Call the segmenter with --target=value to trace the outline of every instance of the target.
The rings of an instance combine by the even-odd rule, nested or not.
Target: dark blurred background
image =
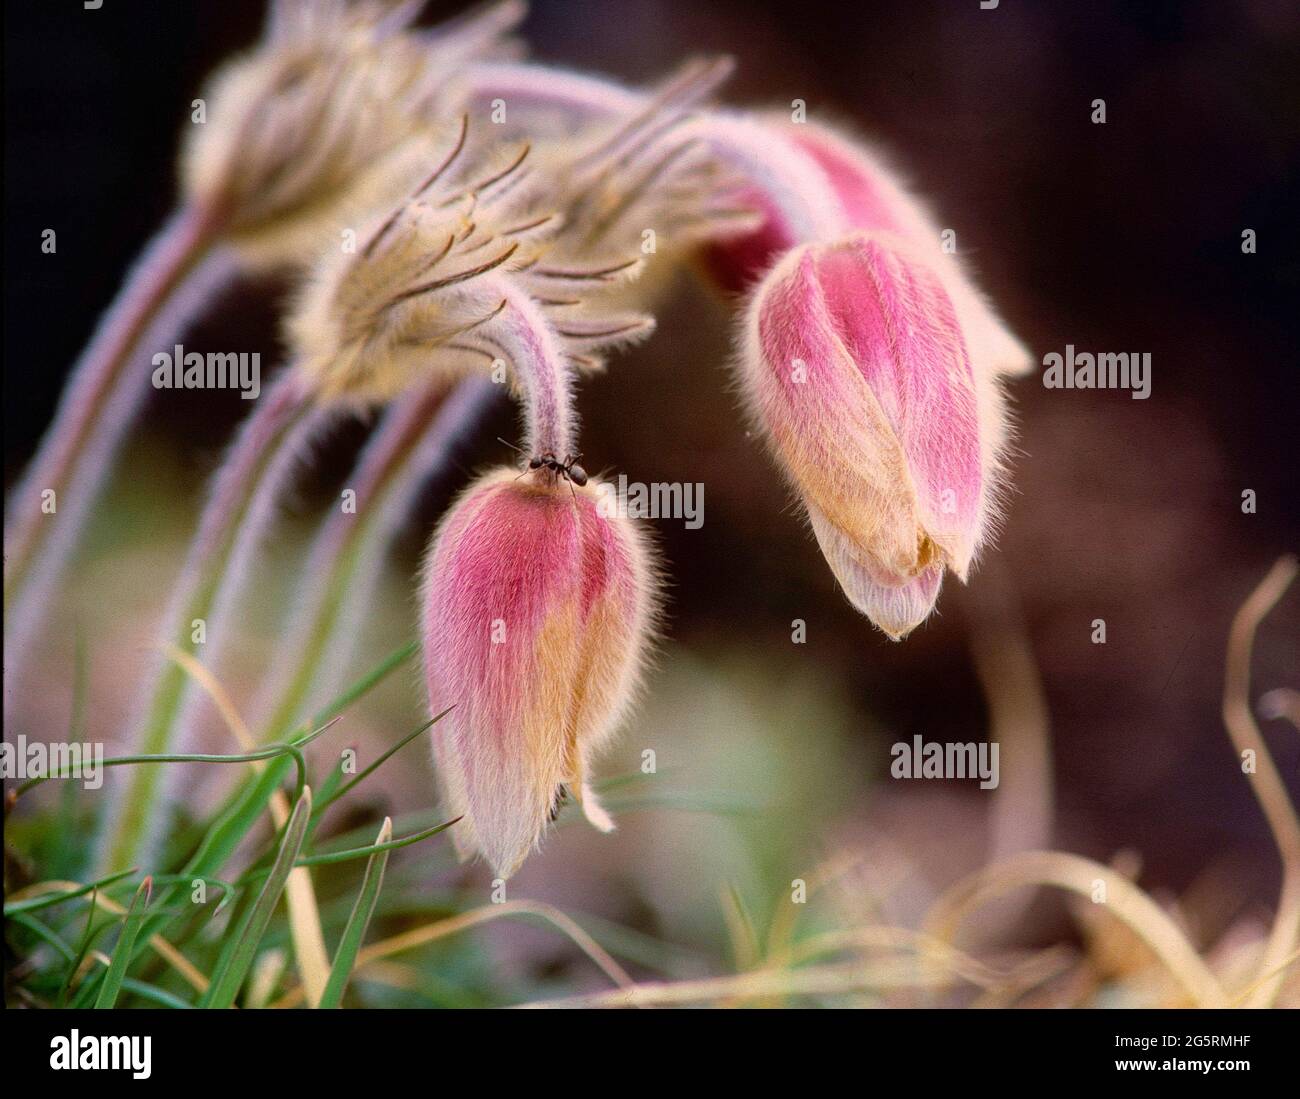
[[[1036,373],[1011,386],[1020,429],[1011,500],[999,544],[985,565],[1014,583],[1051,710],[1058,801],[1057,844],[1105,859],[1121,845],[1141,848],[1146,881],[1181,889],[1212,860],[1230,864],[1244,900],[1272,901],[1276,861],[1265,826],[1223,734],[1219,714],[1225,640],[1232,613],[1280,553],[1300,548],[1296,485],[1297,300],[1300,296],[1300,5],[1291,0],[1118,3],[979,1],[859,3],[622,0],[616,3],[534,1],[524,33],[536,57],[648,82],[694,51],[732,52],[740,62],[727,101],[776,107],[802,97],[812,117],[838,119],[879,142],[927,199],[1013,328],[1034,350],[1149,351],[1154,359],[1152,398],[1135,402],[1125,392],[1044,390]],[[96,12],[74,0],[5,5],[5,477],[12,484],[48,422],[68,369],[131,260],[173,203],[176,142],[204,74],[259,33],[261,0],[109,0]],[[586,463],[644,481],[699,481],[706,485],[704,528],[658,524],[672,580],[669,644],[766,646],[785,653],[792,683],[806,666],[842,681],[869,723],[909,738],[971,740],[988,722],[965,638],[981,605],[951,582],[934,619],[900,646],[887,642],[844,602],[766,459],[744,432],[727,386],[727,302],[685,277],[662,309],[658,335],[583,389]],[[193,495],[243,408],[235,398],[154,406],[145,427]],[[262,348],[264,362],[276,359],[279,284],[247,285],[216,309],[224,346]],[[1300,593],[1292,591],[1262,629],[1254,662],[1257,690],[1297,683]],[[1300,737],[1279,721],[1264,726],[1288,782],[1300,787]],[[512,415],[506,408],[458,462],[463,471],[495,459]],[[438,485],[402,548],[412,563],[429,526],[463,476]],[[790,621],[808,621],[809,643],[789,656]],[[1108,644],[1090,643],[1092,619],[1106,619]],[[41,254],[40,233],[57,229],[57,255]],[[1241,253],[1242,230],[1256,230],[1258,254]],[[1257,514],[1241,513],[1242,490],[1258,494]],[[1089,121],[1096,98],[1106,100],[1106,124]],[[340,440],[341,469],[362,434]],[[878,743],[870,749],[881,774],[889,759]],[[430,4],[433,18],[460,6]]]

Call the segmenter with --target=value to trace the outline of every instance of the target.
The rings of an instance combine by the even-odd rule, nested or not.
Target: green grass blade
[[[398,839],[389,841],[380,846],[372,844],[360,847],[322,853],[299,858],[296,863],[296,867],[307,867],[325,865],[369,857],[379,850],[390,851],[412,845],[441,833],[460,821],[461,816]],[[270,872],[265,868],[251,869],[236,883],[241,886],[265,877]]]
[[[66,1006],[71,988],[71,983],[77,973],[95,938],[106,928],[108,924],[102,924],[97,929],[95,925],[95,919],[98,909],[98,890],[94,889],[91,893],[85,928],[74,956],[68,968],[58,994],[57,1004],[61,1008]]]
[[[24,914],[12,917],[12,922],[18,926],[24,927],[56,950],[66,962],[71,962],[74,957],[74,952],[55,931],[35,918]]]
[[[145,982],[126,977],[123,983],[123,988],[127,991],[161,1006],[177,1009],[189,1009],[194,1006],[172,993]]]
[[[141,765],[167,763],[240,763],[260,761],[283,755],[292,757],[297,767],[299,788],[305,784],[306,767],[305,760],[299,748],[293,745],[277,744],[250,753],[229,755],[203,754],[141,754],[103,759],[101,766],[105,767]],[[51,780],[79,776],[79,767],[29,779],[17,788],[15,797],[19,797],[39,785]]]
[[[316,811],[318,815],[334,801],[342,797],[380,767],[390,758],[417,737],[431,728],[455,707],[453,706],[446,709],[413,731],[388,750],[339,790],[320,800]]]
[[[152,877],[146,877],[135,894],[125,917],[122,931],[112,957],[110,965],[101,985],[94,1005],[96,1009],[112,1008],[121,990],[131,958],[134,943],[144,920],[152,889]]]
[[[286,775],[291,762],[288,756],[282,755],[271,760],[259,775],[238,789],[216,815],[211,826],[180,873],[200,877],[218,873],[240,844],[261,819],[267,803]],[[391,653],[315,715],[283,739],[295,748],[301,749],[330,727],[340,714],[384,681],[418,651],[418,642],[408,642]],[[161,930],[171,918],[164,913],[150,919],[142,942]],[[181,887],[172,886],[168,895]]]
[[[37,897],[5,904],[3,911],[5,918],[9,918],[18,913],[29,912],[61,903],[99,889],[137,872],[138,868],[131,868],[107,876],[70,891],[50,893]]]
[[[360,890],[337,949],[326,986],[319,1004],[319,1008],[337,1008],[341,1006],[342,998],[378,899],[390,850],[382,846],[392,839],[392,819],[386,817],[375,841],[375,852],[368,860]]]
[[[451,820],[402,838],[385,842],[382,847],[374,845],[346,850],[322,853],[298,859],[297,866],[309,866],[324,865],[368,856],[378,850],[390,851],[411,845],[441,833],[455,824],[463,818],[458,817]]]
[[[310,788],[306,788],[297,802],[284,830],[284,836],[275,860],[260,893],[240,926],[230,932],[237,936],[236,945],[222,969],[214,975],[203,1006],[228,1009],[232,1005],[252,966],[257,950],[285,887],[288,878],[304,842],[310,820],[312,803]]]

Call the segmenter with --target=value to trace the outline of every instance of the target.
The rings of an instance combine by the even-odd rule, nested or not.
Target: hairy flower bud
[[[881,157],[832,128],[820,124],[794,125],[783,121],[782,131],[814,160],[830,182],[851,224],[856,228],[893,232],[904,236],[923,253],[941,277],[952,302],[976,370],[982,367],[1001,373],[1020,375],[1030,370],[1034,362],[1025,347],[1006,326],[971,279],[956,255],[955,236],[946,249],[942,226],[917,198],[907,191]]]
[[[430,34],[406,29],[424,4],[407,0],[273,0],[266,35],[254,50],[217,71],[201,100],[203,116],[195,119],[180,169],[187,199],[200,208],[216,211],[246,263],[271,265],[297,260],[320,248],[322,234],[336,236],[347,213],[395,198],[427,152],[438,121],[448,111],[448,87],[461,63],[496,51],[500,36],[523,17],[523,5],[508,0]]]
[[[614,826],[589,789],[592,758],[613,732],[634,691],[655,611],[653,571],[647,550],[631,521],[598,508],[599,487],[594,479],[581,488],[544,469],[520,477],[513,469],[492,471],[470,486],[442,522],[427,555],[422,614],[427,684],[433,713],[455,706],[433,729],[436,768],[449,812],[463,818],[452,831],[462,858],[481,853],[502,878],[514,872],[534,847],[566,792],[577,798],[590,822],[605,832]]]
[[[748,313],[740,365],[741,385],[752,415],[804,503],[824,554],[850,600],[892,638],[902,636],[929,615],[946,568],[963,579],[988,525],[997,451],[982,436],[1001,438],[1001,428],[980,421],[1003,415],[994,379],[976,379],[952,303],[938,274],[905,240],[889,234],[857,233],[838,243],[805,245],[786,254],[759,286]]]
[[[863,143],[819,122],[794,123],[776,114],[757,120],[716,119],[711,125],[715,137],[733,157],[743,153],[752,180],[742,199],[762,214],[762,224],[753,232],[720,240],[707,254],[709,270],[724,287],[737,291],[751,284],[784,252],[798,244],[833,241],[852,231],[889,232],[908,239],[940,277],[953,306],[975,369],[1010,375],[1025,374],[1033,364],[1028,351],[1000,319],[958,259],[955,236],[941,227],[920,201],[904,187],[886,161]]]

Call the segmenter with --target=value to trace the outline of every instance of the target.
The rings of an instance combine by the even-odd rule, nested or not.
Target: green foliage
[[[414,643],[397,648],[315,715],[281,731],[275,742],[253,751],[226,754],[176,753],[104,759],[105,766],[197,767],[215,764],[239,777],[217,808],[178,827],[147,879],[139,866],[119,869],[92,880],[75,881],[76,868],[86,865],[85,838],[96,815],[95,796],[71,782],[30,812],[27,803],[47,778],[28,782],[16,789],[11,845],[26,851],[32,870],[20,879],[8,878],[4,908],[7,941],[23,963],[14,1002],[51,1007],[227,1007],[265,995],[267,1002],[301,993],[293,964],[294,936],[284,900],[291,870],[310,867],[325,941],[336,943],[319,1006],[438,1006],[492,1006],[527,998],[550,984],[515,986],[492,972],[470,934],[438,939],[402,958],[415,985],[407,989],[377,982],[356,965],[368,942],[483,910],[484,897],[469,893],[430,893],[430,872],[449,872],[455,863],[446,844],[431,843],[454,824],[432,810],[406,814],[394,821],[359,823],[357,799],[397,754],[422,738],[449,710],[419,724],[353,775],[338,761],[314,779],[310,747],[346,732],[353,707],[412,660],[418,649]],[[613,953],[666,976],[678,971],[682,959],[660,942],[612,923],[585,918],[575,923]],[[673,803],[642,790],[644,776],[633,773],[600,784],[618,802],[640,809]],[[293,811],[283,829],[268,829],[273,798],[289,796]],[[562,828],[578,818],[570,807],[559,817]],[[81,834],[52,841],[50,834],[70,829]],[[258,987],[262,971],[272,974],[265,988]],[[74,729],[84,721],[77,702]]]

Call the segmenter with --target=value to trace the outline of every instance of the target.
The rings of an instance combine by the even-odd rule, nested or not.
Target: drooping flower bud
[[[905,237],[922,252],[940,276],[951,299],[975,368],[1013,375],[1026,374],[1033,362],[1027,349],[1008,328],[972,280],[958,258],[954,235],[945,247],[945,231],[923,204],[900,183],[895,172],[866,146],[823,124],[794,125],[786,121],[780,127],[794,144],[809,154],[830,181],[851,224],[856,228],[895,232]]]
[[[952,302],[975,369],[1010,375],[1024,374],[1033,364],[1026,347],[1013,335],[977,287],[956,254],[956,240],[903,185],[886,161],[863,143],[819,122],[792,123],[788,118],[773,114],[755,120],[716,115],[699,126],[724,160],[747,168],[750,182],[740,198],[762,214],[762,225],[748,234],[720,239],[705,256],[711,273],[722,286],[735,291],[753,284],[785,251],[800,244],[833,241],[855,230],[894,233],[907,239],[939,275]]]
[[[493,470],[469,487],[447,515],[433,539],[426,559],[422,616],[427,681],[432,712],[455,707],[433,730],[436,767],[448,811],[462,818],[452,832],[462,858],[481,853],[501,877],[512,875],[535,845],[564,795],[574,795],[590,822],[604,832],[614,826],[591,792],[589,774],[594,756],[609,739],[634,692],[655,612],[653,571],[648,551],[631,521],[599,506],[599,487],[593,478],[582,487],[543,468],[521,478],[514,469]]]
[[[857,233],[836,244],[811,244],[790,251],[758,287],[749,309],[740,364],[741,386],[753,417],[805,505],[823,553],[850,600],[891,637],[900,637],[929,615],[945,568],[964,578],[989,522],[997,453],[986,437],[1001,438],[1000,428],[980,421],[1003,415],[994,379],[977,380],[951,301],[937,273],[905,240],[889,234]],[[990,391],[977,395],[977,383]]]

